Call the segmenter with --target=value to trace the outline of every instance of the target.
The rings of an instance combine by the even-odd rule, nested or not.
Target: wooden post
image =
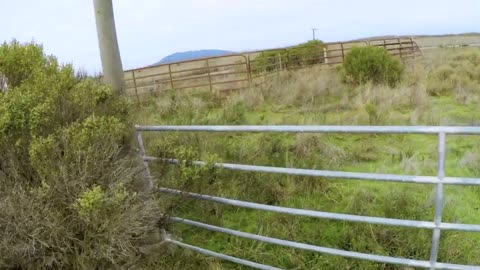
[[[277,72],[277,78],[281,77],[280,76],[280,71],[282,68],[282,56],[279,54],[277,54],[278,59]]]
[[[249,55],[245,58],[246,64],[247,77],[249,81],[249,87],[253,86],[252,85],[252,76],[251,69],[250,54],[247,54]]]
[[[210,92],[213,93],[213,87],[212,83],[211,74],[209,62],[209,59],[206,60],[206,61],[208,72],[208,76],[209,82]]]
[[[279,62],[279,70],[282,70],[283,69],[282,64],[282,59],[281,54],[278,54]]]
[[[399,54],[401,59],[403,60],[402,55],[402,44],[400,40],[400,38],[397,38],[398,43],[399,47]]]
[[[416,50],[415,45],[413,39],[414,38],[410,38],[411,46],[411,50],[413,54],[413,58],[415,61],[416,57]]]
[[[323,47],[324,59],[324,63],[327,64],[328,64],[328,57],[327,48],[325,47]]]
[[[169,76],[171,88],[172,91],[174,88],[173,79],[172,77],[171,64],[168,65],[169,72]]]
[[[140,103],[138,92],[136,80],[135,74],[135,70],[132,70],[132,74],[134,86],[135,92],[137,99],[137,103]]]
[[[289,69],[290,57],[289,51],[286,49],[284,49],[285,54],[284,54],[286,58],[286,62],[282,64],[284,65],[286,70],[288,70]]]
[[[340,43],[341,47],[342,57],[342,62],[344,62],[345,58],[344,47],[343,43]]]

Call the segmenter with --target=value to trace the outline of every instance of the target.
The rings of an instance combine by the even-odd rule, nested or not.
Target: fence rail
[[[214,165],[225,169],[269,173],[274,173],[343,179],[356,179],[364,181],[391,181],[409,183],[418,183],[435,185],[435,213],[433,221],[409,220],[344,214],[274,206],[187,192],[159,187],[157,192],[203,200],[233,206],[286,214],[344,221],[416,228],[429,229],[433,230],[429,261],[423,260],[401,258],[348,251],[268,237],[234,230],[202,223],[177,217],[169,217],[170,221],[249,239],[277,245],[333,255],[384,263],[431,269],[480,269],[480,266],[456,264],[438,262],[438,254],[441,232],[446,230],[480,232],[480,225],[474,224],[447,223],[442,221],[444,198],[444,185],[480,185],[480,178],[445,177],[446,138],[447,134],[466,135],[480,135],[480,127],[414,126],[136,126],[142,158],[145,162],[164,162],[178,164],[179,160],[146,156],[141,137],[141,132],[262,132],[319,133],[386,134],[413,134],[438,135],[437,176],[423,176],[380,174],[337,171],[310,170],[293,168],[273,167],[237,164],[218,163]],[[280,269],[275,267],[245,260],[218,253],[170,239],[167,236],[166,241],[200,253],[259,269]],[[203,166],[207,164],[201,161],[195,161],[192,165]]]
[[[346,55],[353,47],[369,45],[378,47],[382,47],[390,53],[403,59],[412,58],[422,54],[415,41],[410,38],[394,38],[388,39],[321,44],[289,48],[274,49],[198,59],[129,70],[125,72],[125,82],[128,96],[135,97],[138,101],[143,97],[155,96],[163,91],[199,88],[204,88],[216,93],[220,93],[234,89],[240,89],[264,83],[267,75],[285,70],[304,68],[316,65],[334,65],[342,63]]]

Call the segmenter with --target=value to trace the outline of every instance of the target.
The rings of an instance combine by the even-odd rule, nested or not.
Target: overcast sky
[[[480,0],[405,0],[401,1],[379,0],[175,0],[113,0],[117,31],[124,69],[149,65],[174,52],[202,49],[221,49],[239,51],[286,46],[306,41],[312,38],[311,27],[318,28],[317,37],[324,41],[338,41],[378,35],[439,34],[449,33],[480,32]],[[90,72],[101,71],[92,0],[0,0],[0,41],[15,39],[22,41],[34,40],[43,44],[48,53],[54,54],[63,62],[72,62],[76,67],[85,69]]]

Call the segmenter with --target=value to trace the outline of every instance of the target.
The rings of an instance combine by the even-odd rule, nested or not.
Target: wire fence
[[[367,45],[384,48],[392,55],[405,59],[413,58],[422,54],[413,38],[392,38],[375,40],[317,44],[259,51],[198,59],[129,70],[125,72],[125,81],[127,95],[139,101],[145,98],[151,98],[167,90],[205,89],[218,94],[226,93],[264,83],[267,75],[285,70],[291,70],[305,68],[317,65],[336,65],[342,63],[346,55],[354,47]]]
[[[445,175],[446,143],[447,134],[466,135],[480,135],[480,127],[412,126],[136,126],[142,158],[145,162],[162,162],[174,164],[178,164],[179,160],[154,157],[146,155],[141,136],[141,132],[269,132],[292,133],[338,133],[361,134],[415,134],[434,135],[438,136],[437,149],[437,176],[425,176],[332,171],[277,167],[260,166],[240,164],[218,163],[213,165],[228,170],[239,170],[243,171],[344,179],[353,179],[361,181],[375,181],[398,182],[414,184],[429,184],[435,186],[435,212],[433,221],[422,221],[355,215],[299,209],[254,203],[231,199],[187,192],[159,187],[158,192],[239,207],[292,215],[352,222],[426,229],[432,230],[431,248],[429,260],[422,260],[402,258],[355,252],[307,244],[263,236],[211,225],[177,217],[169,217],[170,221],[244,238],[281,246],[327,254],[376,262],[422,268],[435,269],[480,269],[480,266],[455,264],[438,262],[438,253],[442,231],[453,231],[480,232],[480,225],[442,222],[442,217],[444,202],[444,185],[480,186],[480,178],[451,177]],[[233,257],[174,240],[164,236],[167,242],[210,256],[259,269],[280,269],[275,267]],[[191,165],[204,166],[206,162],[196,161]]]

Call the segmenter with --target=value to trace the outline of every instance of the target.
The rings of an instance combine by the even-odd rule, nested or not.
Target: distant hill
[[[473,36],[477,37],[480,36],[480,32],[466,32],[468,33],[450,34],[442,34],[432,35],[426,34],[406,35],[392,35],[374,36],[363,38],[352,40],[350,41],[360,41],[378,39],[387,39],[404,38],[408,37],[417,38],[428,38],[449,37],[466,37]]]
[[[234,54],[235,52],[223,50],[209,49],[207,50],[188,51],[186,52],[178,52],[165,57],[158,62],[153,65],[165,64],[179,61],[183,61],[201,58],[209,57],[226,55],[230,54]]]

